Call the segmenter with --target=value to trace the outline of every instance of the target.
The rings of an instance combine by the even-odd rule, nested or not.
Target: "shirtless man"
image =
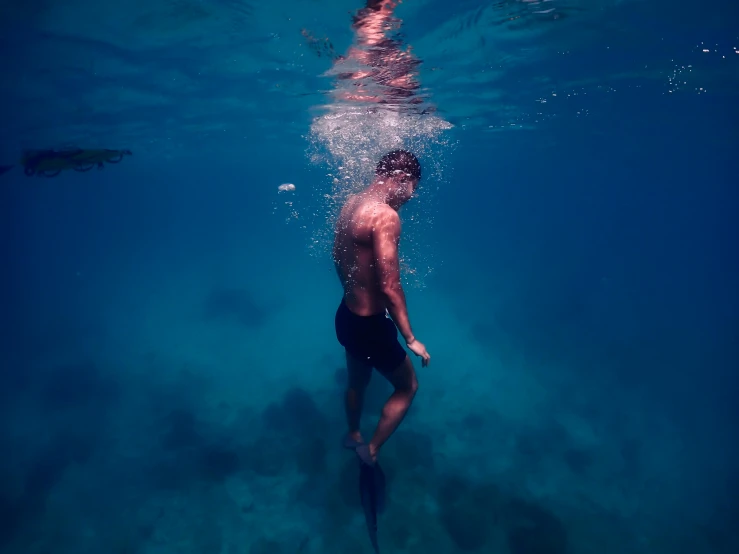
[[[404,150],[395,150],[385,155],[377,164],[375,180],[363,192],[349,197],[340,214],[336,229],[333,256],[344,294],[335,316],[335,328],[338,341],[345,348],[349,380],[346,395],[346,412],[349,430],[343,446],[355,449],[363,462],[373,466],[379,449],[396,429],[404,417],[415,395],[418,385],[413,365],[397,338],[398,330],[410,351],[422,358],[422,366],[427,367],[430,357],[425,346],[414,336],[409,320],[404,292],[401,286],[398,251],[401,228],[398,211],[414,194],[421,176],[421,165],[413,154]],[[364,394],[374,367],[396,388],[384,407],[376,430],[370,442],[365,444],[360,433],[359,426]]]

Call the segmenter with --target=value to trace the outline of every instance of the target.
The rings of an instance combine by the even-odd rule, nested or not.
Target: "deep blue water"
[[[400,144],[417,152],[424,170],[419,197],[402,210],[404,281],[412,326],[433,356],[429,369],[415,363],[421,385],[410,414],[380,454],[388,476],[389,507],[378,523],[381,551],[406,554],[725,553],[739,548],[737,367],[739,360],[738,136],[739,14],[731,2],[680,4],[657,1],[539,2],[405,1],[396,8],[400,50],[412,46],[414,94],[388,104],[338,100],[346,91],[392,96],[386,82],[362,88],[336,74],[358,69],[341,61],[356,40],[350,24],[362,0],[283,2],[276,6],[236,0],[163,0],[129,3],[45,2],[2,6],[0,37],[5,78],[0,85],[0,164],[16,165],[0,178],[2,257],[0,331],[0,551],[31,553],[371,553],[359,503],[357,460],[343,449],[345,362],[332,325],[341,290],[328,252],[333,218],[342,195],[366,184],[378,155]],[[132,150],[118,165],[49,177],[23,175],[22,151],[72,147]],[[389,390],[377,374],[369,390],[362,430],[369,435]],[[295,183],[295,192],[277,192],[282,183]]]

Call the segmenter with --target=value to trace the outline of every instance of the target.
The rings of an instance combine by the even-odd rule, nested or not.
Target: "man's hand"
[[[428,353],[424,344],[414,338],[414,339],[407,343],[407,347],[416,355],[422,357],[422,367],[428,366],[430,360],[430,356]]]

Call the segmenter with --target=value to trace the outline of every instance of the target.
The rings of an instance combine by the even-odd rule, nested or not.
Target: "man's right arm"
[[[381,213],[377,214],[373,234],[373,253],[377,274],[388,311],[407,344],[415,340],[409,321],[405,296],[401,283],[398,250],[401,226],[398,214],[392,208],[386,207]]]

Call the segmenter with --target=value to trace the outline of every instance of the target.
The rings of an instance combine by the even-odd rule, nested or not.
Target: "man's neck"
[[[389,204],[390,192],[390,187],[388,182],[378,178],[362,193],[365,197],[382,203]]]

